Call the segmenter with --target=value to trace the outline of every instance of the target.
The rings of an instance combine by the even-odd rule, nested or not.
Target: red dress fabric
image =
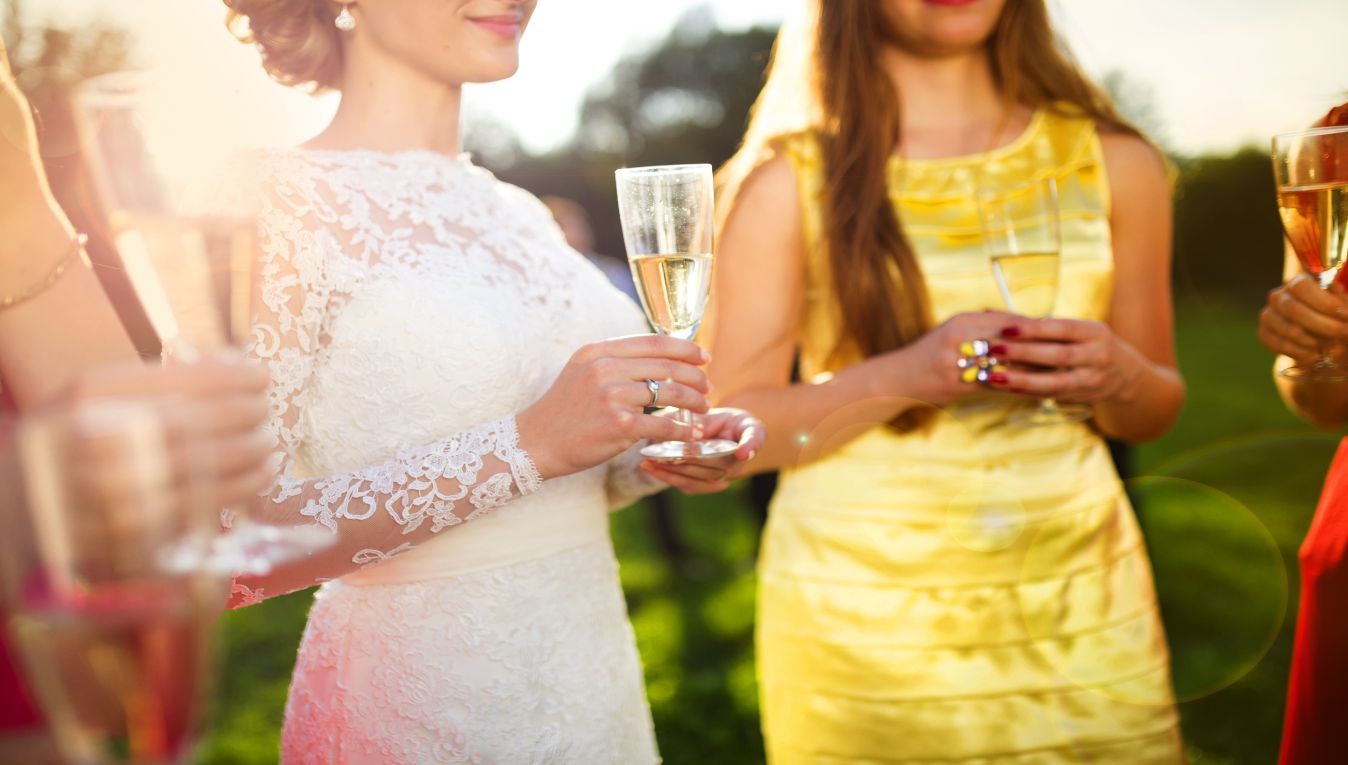
[[[1302,586],[1279,765],[1340,765],[1348,761],[1348,438],[1340,444],[1326,480],[1313,522],[1299,553]],[[1330,111],[1319,125],[1348,125],[1348,102]],[[1348,158],[1328,155],[1322,159],[1332,165],[1324,169],[1334,177],[1348,173]]]
[[[0,607],[0,736],[13,732],[34,730],[41,726],[42,720],[30,695],[22,682],[17,665],[17,658],[11,654],[6,643],[8,638],[3,626],[8,620],[7,614]],[[0,384],[0,445],[6,438],[4,416],[14,411],[7,394]]]
[[[1313,523],[1300,551],[1302,586],[1280,761],[1282,765],[1340,765],[1348,760],[1348,438],[1340,445],[1329,472]]]

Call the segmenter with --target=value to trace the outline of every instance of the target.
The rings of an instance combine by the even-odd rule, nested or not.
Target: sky
[[[1120,69],[1137,89],[1147,91],[1162,128],[1162,139],[1172,149],[1186,153],[1226,151],[1248,143],[1265,146],[1271,134],[1304,126],[1348,94],[1348,62],[1342,57],[1348,41],[1348,0],[1050,0],[1056,24],[1090,75]],[[577,110],[587,89],[600,82],[622,54],[640,50],[663,37],[682,14],[699,5],[711,5],[721,26],[777,25],[799,0],[541,0],[523,43],[521,69],[511,81],[467,88],[465,100],[468,113],[486,115],[512,129],[530,150],[543,150],[564,142],[576,129]],[[76,23],[99,19],[130,27],[137,37],[139,64],[167,67],[219,97],[202,106],[204,113],[216,108],[224,120],[228,104],[249,103],[274,116],[266,133],[249,137],[254,143],[294,144],[319,131],[334,105],[332,99],[315,99],[274,85],[262,74],[253,52],[231,40],[222,28],[223,7],[219,0],[22,0],[31,21],[48,18]]]

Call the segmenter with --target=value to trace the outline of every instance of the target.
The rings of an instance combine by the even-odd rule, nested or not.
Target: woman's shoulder
[[[468,154],[452,155],[430,150],[416,149],[390,151],[367,149],[331,149],[300,146],[261,150],[255,153],[259,173],[269,185],[285,185],[322,183],[331,187],[345,187],[364,188],[384,196],[392,193],[447,185],[454,177],[483,176],[495,180],[487,171],[473,164]]]
[[[1097,139],[1103,148],[1109,151],[1127,152],[1136,157],[1148,156],[1159,157],[1160,153],[1148,139],[1131,127],[1098,119],[1078,104],[1066,101],[1055,101],[1041,108],[1038,112],[1042,115],[1044,132],[1065,144],[1077,144],[1092,138]]]
[[[768,155],[760,165],[765,165],[775,160],[797,168],[822,168],[823,160],[823,150],[822,139],[818,131],[810,129],[802,129],[781,134],[766,143],[765,151]]]
[[[1097,131],[1102,153],[1108,166],[1121,166],[1154,165],[1163,168],[1165,160],[1163,155],[1157,147],[1143,136],[1110,126],[1102,126]]]
[[[1100,130],[1099,145],[1109,189],[1110,210],[1148,205],[1155,199],[1169,200],[1172,182],[1172,166],[1156,146],[1140,135],[1118,130]]]

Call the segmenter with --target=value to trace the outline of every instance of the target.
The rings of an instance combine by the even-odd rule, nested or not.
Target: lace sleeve
[[[646,444],[642,442],[612,460],[608,464],[606,487],[608,503],[611,510],[620,510],[645,497],[665,489],[669,486],[639,468],[642,458],[639,450]]]
[[[342,258],[341,243],[323,226],[305,226],[306,218],[320,212],[307,207],[302,196],[282,200],[264,199],[260,213],[260,257],[255,290],[256,315],[249,354],[267,363],[270,373],[268,435],[274,440],[276,479],[256,504],[253,515],[259,521],[279,525],[318,524],[336,536],[334,545],[297,563],[284,565],[261,577],[241,576],[236,580],[231,606],[247,605],[343,575],[407,549],[448,528],[468,522],[517,497],[538,491],[542,481],[530,457],[519,447],[513,416],[486,423],[418,448],[400,452],[384,462],[338,475],[304,476],[302,472],[306,395],[316,357],[325,340],[327,317],[340,294],[330,288],[329,270]]]

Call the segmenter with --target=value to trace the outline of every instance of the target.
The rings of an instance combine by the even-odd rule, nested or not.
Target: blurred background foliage
[[[1135,451],[1131,484],[1151,549],[1175,665],[1175,678],[1191,759],[1197,763],[1267,763],[1276,760],[1297,588],[1296,554],[1336,439],[1302,424],[1284,410],[1271,384],[1269,357],[1253,338],[1262,295],[1279,281],[1282,247],[1266,146],[1216,156],[1170,156],[1175,170],[1175,276],[1179,354],[1191,397],[1173,433]],[[646,504],[613,515],[613,528],[662,751],[670,764],[737,765],[762,761],[753,661],[754,562],[763,509],[762,486],[740,485],[718,498],[675,498],[665,526]],[[505,124],[470,123],[468,148],[504,179],[538,193],[568,196],[589,210],[599,252],[622,255],[611,172],[621,166],[697,161],[720,165],[735,149],[768,60],[775,29],[722,30],[707,9],[687,14],[661,43],[627,57],[588,93],[579,132],[559,148],[537,156],[524,150]],[[216,765],[274,762],[289,672],[311,597],[306,591],[223,617],[221,624],[223,659],[213,728],[199,761]],[[124,31],[102,27],[71,30],[24,26],[18,1],[12,0],[0,26],[22,84],[39,110],[49,169],[63,203],[85,230],[97,231],[64,103],[79,80],[127,64],[131,40]],[[1125,112],[1165,147],[1165,133],[1145,89],[1114,71],[1101,79]],[[95,251],[105,281],[133,325],[140,320],[115,268],[115,255]]]

